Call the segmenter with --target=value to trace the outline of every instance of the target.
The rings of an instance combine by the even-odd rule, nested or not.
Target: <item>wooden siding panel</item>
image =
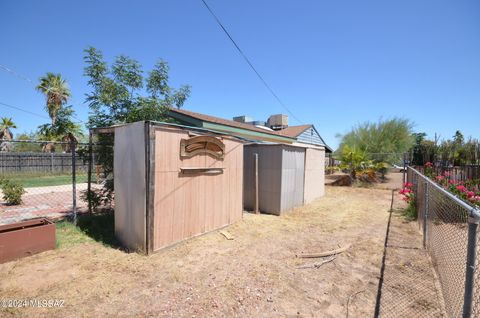
[[[154,227],[155,231],[155,236],[157,240],[157,244],[161,246],[167,245],[168,243],[173,241],[173,226],[175,203],[174,192],[175,194],[175,181],[177,172],[163,172],[155,174],[155,194],[154,211],[164,211],[161,215],[157,214],[154,219],[155,225]],[[161,220],[157,219],[161,217]]]
[[[242,177],[237,177],[237,175],[243,176],[243,143],[226,138],[222,140],[226,147],[226,154],[223,160],[214,158],[208,155],[198,155],[191,158],[180,158],[180,139],[189,137],[188,132],[182,129],[162,128],[155,127],[155,143],[156,147],[155,162],[155,173],[154,236],[153,249],[156,250],[182,240],[202,233],[207,232],[241,219],[242,213]],[[224,168],[223,173],[211,175],[197,173],[193,174],[180,174],[180,167],[209,167]]]

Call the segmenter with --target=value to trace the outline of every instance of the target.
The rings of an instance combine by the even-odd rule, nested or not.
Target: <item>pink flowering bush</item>
[[[413,184],[407,182],[407,183],[404,184],[403,189],[399,191],[399,194],[403,195],[402,196],[402,200],[406,201],[407,203],[411,202],[414,198],[414,194],[412,189],[413,185]]]
[[[402,200],[403,200],[408,203],[408,207],[405,209],[404,214],[407,218],[412,219],[412,220],[417,218],[417,215],[415,205],[415,197],[413,189],[413,184],[408,182],[403,184],[403,188],[398,193],[402,195]]]
[[[465,201],[475,206],[480,207],[480,179],[472,179],[464,181],[459,181],[452,178],[453,176],[450,172],[446,171],[438,175],[434,175],[433,165],[430,163],[426,163],[424,167],[424,173],[428,176],[434,181],[448,191]]]
[[[428,162],[424,164],[424,174],[429,177],[432,178],[434,174],[434,167],[432,163],[430,162]]]

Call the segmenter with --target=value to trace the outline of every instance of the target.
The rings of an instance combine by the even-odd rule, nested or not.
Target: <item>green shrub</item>
[[[3,198],[7,203],[7,205],[18,205],[22,203],[22,196],[25,192],[24,187],[19,183],[4,179],[2,179],[0,184],[3,194]]]
[[[106,180],[103,187],[99,189],[92,188],[89,193],[88,189],[83,191],[82,190],[80,198],[87,203],[90,202],[92,209],[92,211],[96,211],[98,207],[104,206],[105,207],[111,206],[113,199],[114,192],[113,191],[113,179],[109,179],[111,180]]]
[[[418,217],[414,199],[413,201],[412,199],[408,204],[407,208],[404,209],[403,214],[406,219],[411,221],[416,220]]]

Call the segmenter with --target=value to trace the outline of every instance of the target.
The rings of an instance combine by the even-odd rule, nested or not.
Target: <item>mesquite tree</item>
[[[167,61],[159,60],[145,78],[140,62],[123,55],[118,56],[110,67],[104,59],[101,51],[93,47],[89,47],[85,51],[84,60],[86,64],[84,73],[88,78],[88,84],[93,90],[86,95],[86,102],[90,109],[88,128],[102,127],[144,120],[161,121],[172,121],[165,115],[169,108],[175,107],[181,108],[190,94],[190,86],[185,85],[176,90],[169,86],[169,67]],[[95,150],[97,164],[101,166],[106,178],[104,187],[100,190],[94,190],[90,193],[84,193],[82,197],[89,200],[93,205],[108,204],[113,198],[113,135],[98,135]]]

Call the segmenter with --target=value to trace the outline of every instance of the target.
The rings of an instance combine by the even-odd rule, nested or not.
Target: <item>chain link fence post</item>
[[[427,237],[428,233],[427,228],[428,217],[429,203],[429,198],[428,183],[426,180],[424,183],[425,188],[424,191],[424,206],[423,225],[423,246],[425,250],[427,246]]]
[[[72,206],[73,218],[73,222],[76,226],[77,220],[77,216],[76,195],[76,143],[74,139],[72,139],[71,142],[72,162]]]
[[[473,298],[475,272],[476,262],[476,254],[477,232],[479,222],[479,218],[475,216],[470,216],[468,220],[468,234],[467,257],[466,264],[465,287],[463,313],[462,317],[466,318],[470,318],[472,316]]]
[[[87,180],[87,193],[88,209],[90,215],[93,211],[92,207],[91,196],[91,187],[92,177],[91,175],[92,173],[93,157],[92,152],[93,154],[93,149],[92,145],[93,137],[91,130],[89,133],[88,155],[88,159]]]

